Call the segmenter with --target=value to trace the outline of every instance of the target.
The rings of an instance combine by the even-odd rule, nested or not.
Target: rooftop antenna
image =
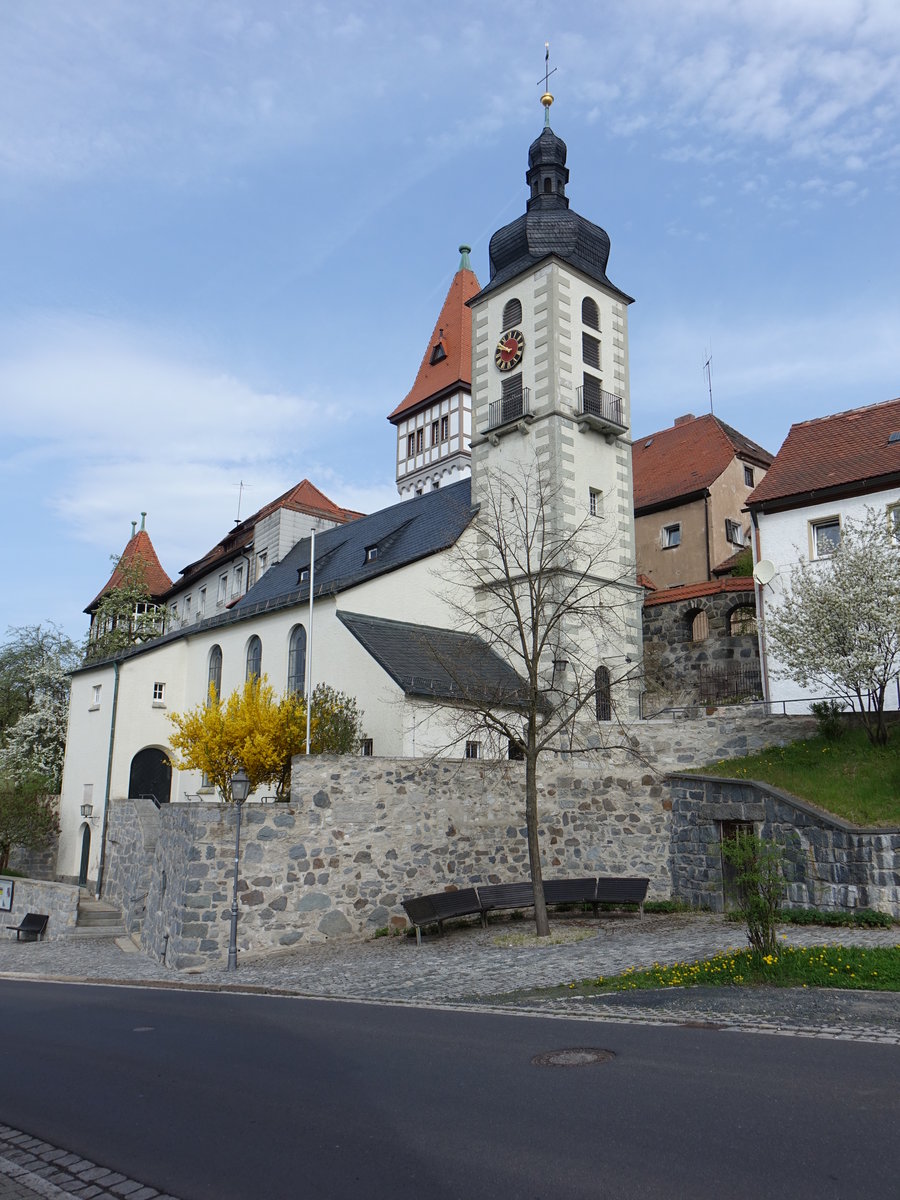
[[[710,349],[707,354],[706,360],[703,368],[706,374],[707,379],[709,396],[710,414],[714,414],[713,403],[713,399],[711,379],[711,370],[712,354]]]
[[[239,493],[237,511],[237,515],[235,521],[235,525],[239,525],[241,523],[241,519],[240,515],[243,491],[245,488],[249,488],[250,485],[245,484],[242,479],[239,483]]]
[[[555,66],[552,70],[549,67],[549,42],[545,42],[545,71],[543,79],[536,81],[539,87],[542,83],[544,87],[544,93],[541,98],[541,102],[545,108],[545,127],[549,128],[550,120],[550,107],[555,99],[549,91],[549,77],[558,70]]]

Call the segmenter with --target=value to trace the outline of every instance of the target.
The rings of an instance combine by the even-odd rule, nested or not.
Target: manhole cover
[[[592,1065],[611,1061],[615,1056],[613,1052],[605,1049],[589,1047],[575,1047],[546,1052],[535,1056],[532,1060],[532,1065],[551,1067],[576,1067]]]

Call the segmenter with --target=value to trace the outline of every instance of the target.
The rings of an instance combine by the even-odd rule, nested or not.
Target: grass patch
[[[719,761],[710,765],[694,769],[693,773],[724,777],[754,779],[782,789],[848,820],[861,825],[900,825],[900,737],[896,728],[891,739],[885,747],[872,747],[862,729],[849,729],[840,739],[831,741],[819,736],[782,747],[770,747],[754,755]]]
[[[723,952],[708,959],[665,966],[656,964],[648,970],[628,969],[620,975],[587,979],[567,985],[568,991],[583,995],[634,990],[704,986],[760,986],[834,988],[864,990],[900,991],[900,946],[867,948],[836,946],[780,947],[777,953],[758,960],[749,950]]]

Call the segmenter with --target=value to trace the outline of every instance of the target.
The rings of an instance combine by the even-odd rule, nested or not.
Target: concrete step
[[[120,920],[117,925],[87,926],[77,925],[69,936],[73,938],[81,939],[114,938],[127,936],[124,924]]]
[[[125,932],[122,914],[119,908],[107,902],[82,894],[79,899],[75,936],[116,936]]]

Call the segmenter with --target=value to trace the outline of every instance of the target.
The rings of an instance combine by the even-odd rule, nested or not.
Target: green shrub
[[[748,941],[752,952],[760,959],[774,954],[776,950],[776,930],[784,888],[782,869],[783,852],[780,847],[749,832],[739,832],[732,838],[723,839],[721,846],[723,857],[734,867],[738,901],[738,912],[746,924]]]
[[[783,909],[779,919],[784,923],[800,925],[822,925],[832,927],[875,927],[890,928],[893,924],[893,919],[889,914],[870,909],[842,910],[822,910],[811,908],[807,909]]]
[[[811,703],[810,710],[816,720],[819,734],[828,741],[835,741],[842,737],[845,731],[841,718],[844,705],[834,700],[824,700]]]

